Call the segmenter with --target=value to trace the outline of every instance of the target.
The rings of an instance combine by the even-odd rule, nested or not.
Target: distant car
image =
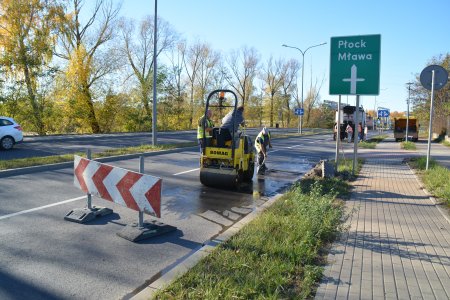
[[[23,142],[23,134],[21,126],[11,118],[7,117],[0,116],[0,149],[8,150],[12,149],[14,145]]]

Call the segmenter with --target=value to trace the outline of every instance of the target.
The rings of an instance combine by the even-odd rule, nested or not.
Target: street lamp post
[[[302,54],[302,88],[301,105],[302,110],[303,108],[303,104],[304,100],[303,96],[304,70],[304,57],[307,51],[312,48],[315,47],[321,46],[326,44],[326,42],[319,44],[308,47],[305,51],[303,51],[297,47],[291,46],[284,44],[281,46],[286,47],[296,49]],[[302,134],[303,121],[303,117],[301,114],[300,116],[300,134]]]
[[[157,30],[157,0],[155,0],[155,4],[154,9],[155,13],[154,18],[154,39],[153,66],[153,95],[152,116],[152,145],[155,146],[157,145],[157,85]]]
[[[409,82],[407,83],[408,87],[408,91],[407,108],[407,115],[406,130],[405,141],[408,141],[409,125],[409,114],[410,96],[411,86],[413,83],[414,82]]]
[[[377,100],[377,96],[375,96],[374,105],[374,114],[373,121],[374,125],[373,126],[373,130],[375,130],[375,119],[379,117],[378,116],[376,108]],[[382,88],[384,89],[380,89],[380,91],[383,91],[388,89],[386,88]]]

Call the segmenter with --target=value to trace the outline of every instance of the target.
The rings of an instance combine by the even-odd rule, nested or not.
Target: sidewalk
[[[371,150],[359,150],[360,154],[366,161],[357,180],[353,184],[354,188],[350,200],[346,202],[347,208],[354,211],[348,222],[349,228],[332,247],[323,279],[318,289],[315,299],[450,299],[450,219],[439,210],[420,187],[418,179],[403,161],[411,152],[401,150],[398,144],[389,139]]]

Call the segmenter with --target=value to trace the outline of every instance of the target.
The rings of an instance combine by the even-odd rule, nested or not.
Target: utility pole
[[[152,117],[152,145],[155,146],[157,145],[157,0],[155,0],[155,4],[154,8],[155,12],[154,19],[154,39],[153,64],[153,94]]]
[[[409,125],[409,114],[410,96],[411,86],[413,83],[414,82],[409,82],[407,83],[408,87],[408,92],[407,109],[407,115],[406,130],[405,141],[408,141]]]

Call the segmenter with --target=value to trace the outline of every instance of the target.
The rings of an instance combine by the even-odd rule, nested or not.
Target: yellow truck
[[[401,141],[405,140],[407,122],[407,118],[397,118],[399,119],[394,119],[394,137],[396,141]],[[414,117],[410,117],[408,123],[408,140],[410,140],[416,142],[418,141],[419,127],[420,126],[417,119]]]

